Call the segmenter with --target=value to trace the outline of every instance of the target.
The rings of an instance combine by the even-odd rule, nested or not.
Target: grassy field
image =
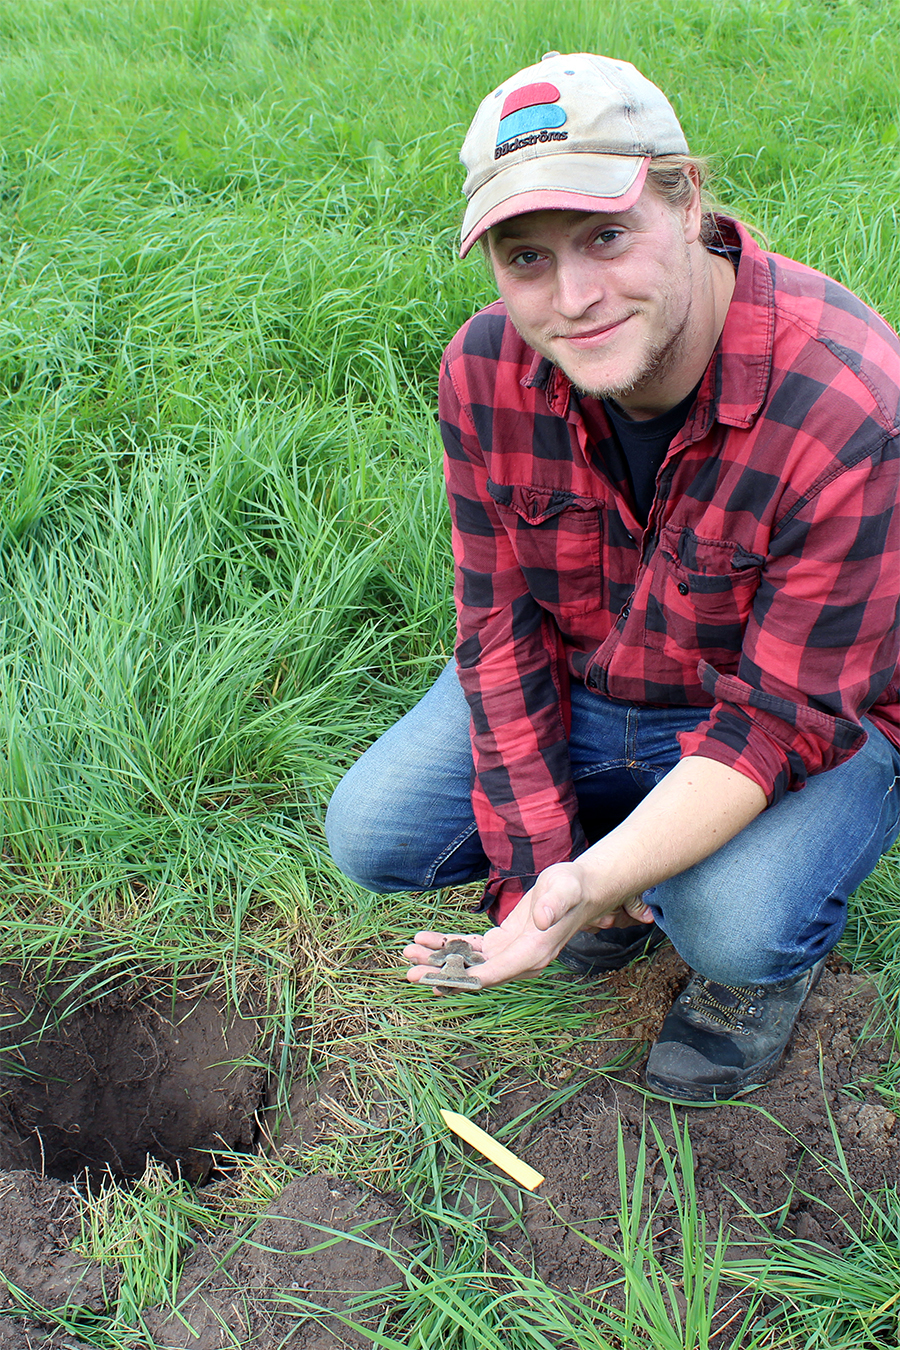
[[[632,60],[673,97],[694,151],[714,157],[718,197],[764,232],[770,245],[842,279],[900,327],[900,7],[895,0],[620,0],[559,10],[526,0],[311,5],[307,0],[33,0],[0,8],[0,251],[0,557],[0,802],[0,957],[44,975],[89,944],[97,963],[81,989],[88,1000],[145,966],[214,967],[235,1001],[250,984],[265,990],[284,1083],[294,1063],[291,1028],[315,1026],[299,1049],[301,1070],[353,1045],[361,1081],[377,1062],[395,1103],[394,1127],[335,1140],[315,1163],[420,1198],[435,1150],[404,1145],[404,1110],[428,1117],[436,1099],[431,1064],[451,1067],[463,1035],[457,1015],[398,993],[378,972],[351,986],[344,973],[360,963],[388,967],[408,933],[446,913],[441,898],[375,898],[346,882],[329,861],[320,823],[341,771],[424,690],[452,651],[448,534],[433,406],[439,353],[458,325],[493,294],[481,262],[454,256],[461,205],[458,144],[478,99],[504,76],[550,49],[600,51]],[[604,1328],[536,1282],[513,1281],[522,1314],[498,1313],[487,1281],[467,1298],[446,1291],[483,1258],[484,1236],[460,1233],[448,1268],[413,1282],[409,1299],[442,1311],[442,1327],[403,1344],[462,1347],[643,1344],[639,1325]],[[548,979],[493,1000],[464,1029],[493,1068],[547,1060],[581,1016]],[[897,990],[899,878],[895,859],[869,881],[846,947]],[[787,1345],[838,1345],[819,1295],[789,1282],[798,1255],[786,1247],[765,1277],[797,1306]],[[866,1316],[889,1297],[866,1282],[874,1252],[896,1274],[900,1257],[889,1225],[835,1275],[833,1299]],[[706,1346],[710,1326],[663,1332],[667,1303],[641,1305],[659,1345]],[[781,1343],[749,1327],[729,1332],[734,1348]],[[473,1113],[491,1096],[490,1074],[481,1087],[458,1100]]]

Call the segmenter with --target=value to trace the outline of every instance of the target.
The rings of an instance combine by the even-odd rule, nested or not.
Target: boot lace
[[[761,1000],[766,992],[760,988],[723,985],[700,978],[693,982],[692,992],[684,994],[681,1003],[730,1032],[749,1034],[744,1018],[756,1019],[762,1011]],[[734,1002],[724,1002],[720,996],[721,992],[733,996]]]

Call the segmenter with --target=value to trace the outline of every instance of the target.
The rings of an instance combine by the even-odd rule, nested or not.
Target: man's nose
[[[582,316],[595,304],[604,298],[605,290],[601,269],[596,262],[576,254],[557,259],[555,284],[555,305],[559,314],[568,319],[576,319]]]

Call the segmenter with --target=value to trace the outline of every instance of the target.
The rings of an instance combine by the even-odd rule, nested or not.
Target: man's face
[[[499,291],[515,327],[529,345],[558,365],[579,389],[595,397],[611,398],[645,416],[679,402],[700,376],[681,390],[684,376],[692,376],[698,347],[696,314],[692,313],[695,294],[694,250],[699,233],[699,209],[675,210],[647,187],[634,207],[617,215],[548,210],[520,215],[489,230],[489,250]]]

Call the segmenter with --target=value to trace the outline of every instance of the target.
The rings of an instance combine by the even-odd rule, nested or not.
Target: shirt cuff
[[[475,912],[486,913],[495,925],[499,925],[512,911],[534,884],[538,874],[521,876],[494,876],[490,878]]]
[[[751,686],[736,676],[721,674],[705,661],[698,667],[704,688],[717,702],[707,722],[691,732],[678,734],[683,756],[697,754],[733,767],[761,787],[771,807],[788,791],[802,789],[808,776],[831,768],[851,757],[865,743],[866,733],[859,725],[804,704],[794,702]]]

